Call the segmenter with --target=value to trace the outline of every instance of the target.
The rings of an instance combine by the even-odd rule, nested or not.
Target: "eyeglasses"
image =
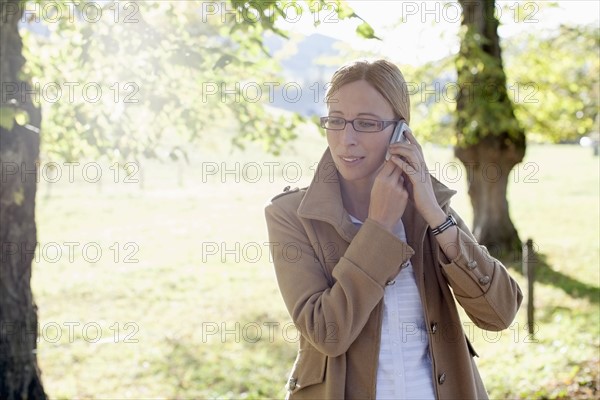
[[[357,118],[353,120],[349,120],[339,117],[328,117],[320,117],[320,124],[322,128],[332,130],[341,130],[345,129],[347,123],[350,123],[357,132],[379,132],[391,125],[400,122],[397,120],[377,120],[362,118]]]

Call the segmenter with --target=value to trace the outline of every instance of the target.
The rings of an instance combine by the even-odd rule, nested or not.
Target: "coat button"
[[[432,322],[434,323],[431,323],[431,333],[434,334],[436,333],[438,328],[438,324],[436,322]]]
[[[486,276],[481,277],[479,280],[480,284],[483,285],[487,285],[490,281],[490,277],[486,275]]]
[[[470,260],[467,264],[468,268],[472,270],[476,268],[478,264],[477,263],[475,260]]]
[[[401,268],[407,268],[409,265],[409,261],[407,261],[401,264]]]
[[[440,385],[444,384],[444,383],[446,379],[446,375],[447,374],[443,373],[438,377],[438,382]]]
[[[395,280],[391,280],[387,282],[386,285],[389,286],[394,285],[396,281]]]
[[[295,378],[290,378],[288,382],[288,390],[292,391],[296,388],[297,384],[297,379]]]

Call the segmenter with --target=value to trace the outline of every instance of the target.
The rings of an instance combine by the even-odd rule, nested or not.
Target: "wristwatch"
[[[457,221],[455,219],[452,215],[448,215],[447,220],[437,227],[432,229],[431,231],[434,235],[438,235],[440,234],[449,228],[454,225],[457,225]]]

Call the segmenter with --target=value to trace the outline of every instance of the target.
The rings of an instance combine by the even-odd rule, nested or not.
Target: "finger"
[[[395,186],[396,186],[402,190],[407,190],[406,185],[405,175],[401,168],[397,167],[396,165],[393,174],[389,177],[390,183]]]
[[[397,156],[392,156],[390,159],[394,164],[398,166],[398,169],[402,170],[407,177],[408,177],[410,181],[414,183],[414,177],[416,177],[418,173],[418,171],[411,165],[403,160],[402,159],[401,157]]]
[[[403,179],[403,174],[402,170],[394,163],[392,161],[391,163],[394,167],[393,171],[390,175],[390,180],[394,182],[398,182],[402,183],[404,178]],[[402,182],[399,181],[402,180]]]
[[[391,175],[396,168],[397,168],[395,164],[389,160],[386,160],[382,165],[378,174],[378,176],[385,177],[387,177]]]
[[[423,161],[420,153],[418,148],[411,144],[400,144],[390,148],[390,154],[403,157],[406,162],[418,171],[420,166]]]
[[[411,129],[410,128],[405,131],[405,134],[411,144],[415,145],[419,150],[421,150],[421,146],[413,134]]]
[[[399,175],[397,181],[398,184],[401,188],[406,190],[405,185],[404,187],[405,181],[404,175],[402,172],[399,168],[395,168],[398,170]]]

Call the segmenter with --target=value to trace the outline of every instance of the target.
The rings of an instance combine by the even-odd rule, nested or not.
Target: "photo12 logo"
[[[139,103],[139,99],[135,96],[139,93],[140,86],[135,82],[121,82],[105,83],[101,84],[97,82],[74,82],[67,81],[63,82],[45,82],[47,83],[34,82],[30,85],[24,83],[6,82],[2,82],[1,87],[1,97],[3,102],[9,102],[10,99],[15,99],[22,104],[32,101],[38,105],[41,101],[52,104],[60,102],[72,104],[82,102],[95,104],[103,101],[132,104]]]
[[[61,22],[76,23],[97,23],[103,19],[115,23],[139,23],[140,5],[134,1],[69,1],[71,0],[59,1],[46,0],[44,1],[37,1],[3,2],[4,15],[3,24],[16,16],[20,15],[20,23],[26,23],[31,22],[40,23],[57,24]]]
[[[66,241],[61,243],[56,242],[40,243],[33,243],[31,246],[26,243],[2,242],[0,259],[3,263],[12,258],[17,257],[21,259],[31,259],[37,263],[44,262],[52,264],[61,263],[68,263],[72,264],[81,260],[90,264],[95,264],[103,261],[116,263],[139,263],[139,259],[135,257],[138,254],[140,247],[138,243],[130,241],[124,243],[116,242],[103,245],[98,242],[92,241],[88,242],[70,241]]]
[[[330,84],[317,82],[301,84],[293,81],[287,82],[256,82],[252,81],[227,83],[225,82],[214,82],[208,81],[202,83],[202,94],[201,99],[202,103],[207,103],[212,100],[216,100],[222,103],[252,103],[265,102],[270,104],[274,103],[279,99],[286,103],[297,103],[302,101],[303,97],[308,98],[314,103],[324,102],[324,95]]]
[[[29,180],[35,180],[37,184],[41,181],[48,183],[53,183],[64,182],[73,183],[77,181],[82,181],[88,183],[96,183],[102,180],[103,177],[110,177],[114,183],[121,183],[136,184],[141,183],[137,174],[141,169],[137,162],[114,163],[108,167],[108,171],[100,164],[94,161],[82,163],[78,162],[57,162],[51,161],[43,163],[36,162],[34,167],[28,169],[26,163],[6,162],[0,162],[0,182],[4,184],[16,176],[20,177],[21,182],[25,183]]]
[[[453,23],[460,23],[465,16],[469,17],[468,23],[476,23],[476,13],[465,13],[464,8],[480,7],[482,3],[473,0],[471,1],[404,1],[400,2],[401,11],[400,9],[401,22],[404,23],[417,21],[421,23],[438,23],[442,22]],[[493,12],[484,12],[482,16],[486,19],[490,19],[494,18],[498,20],[528,23],[539,23],[537,15],[540,10],[540,5],[533,1],[523,2],[498,1],[493,3]]]
[[[253,24],[274,23],[276,19],[281,20],[287,23],[298,23],[305,16],[311,16],[311,21],[314,25],[323,23],[327,24],[339,22],[339,13],[340,7],[338,3],[332,2],[310,1],[307,7],[300,3],[293,2],[273,1],[259,1],[237,2],[237,6],[233,6],[229,2],[223,1],[219,2],[207,1],[201,2],[201,10],[202,22],[206,23],[212,18],[218,18],[222,23],[233,22],[238,23]]]
[[[139,325],[134,322],[125,322],[123,325],[118,322],[110,323],[103,321],[99,322],[93,321],[88,322],[66,321],[60,323],[53,321],[38,324],[28,328],[25,324],[13,322],[0,321],[0,340],[5,341],[11,336],[23,338],[29,335],[33,336],[37,335],[37,343],[43,342],[52,343],[73,343],[79,340],[89,343],[109,342],[116,343],[138,343],[139,339],[135,337],[139,331]]]

